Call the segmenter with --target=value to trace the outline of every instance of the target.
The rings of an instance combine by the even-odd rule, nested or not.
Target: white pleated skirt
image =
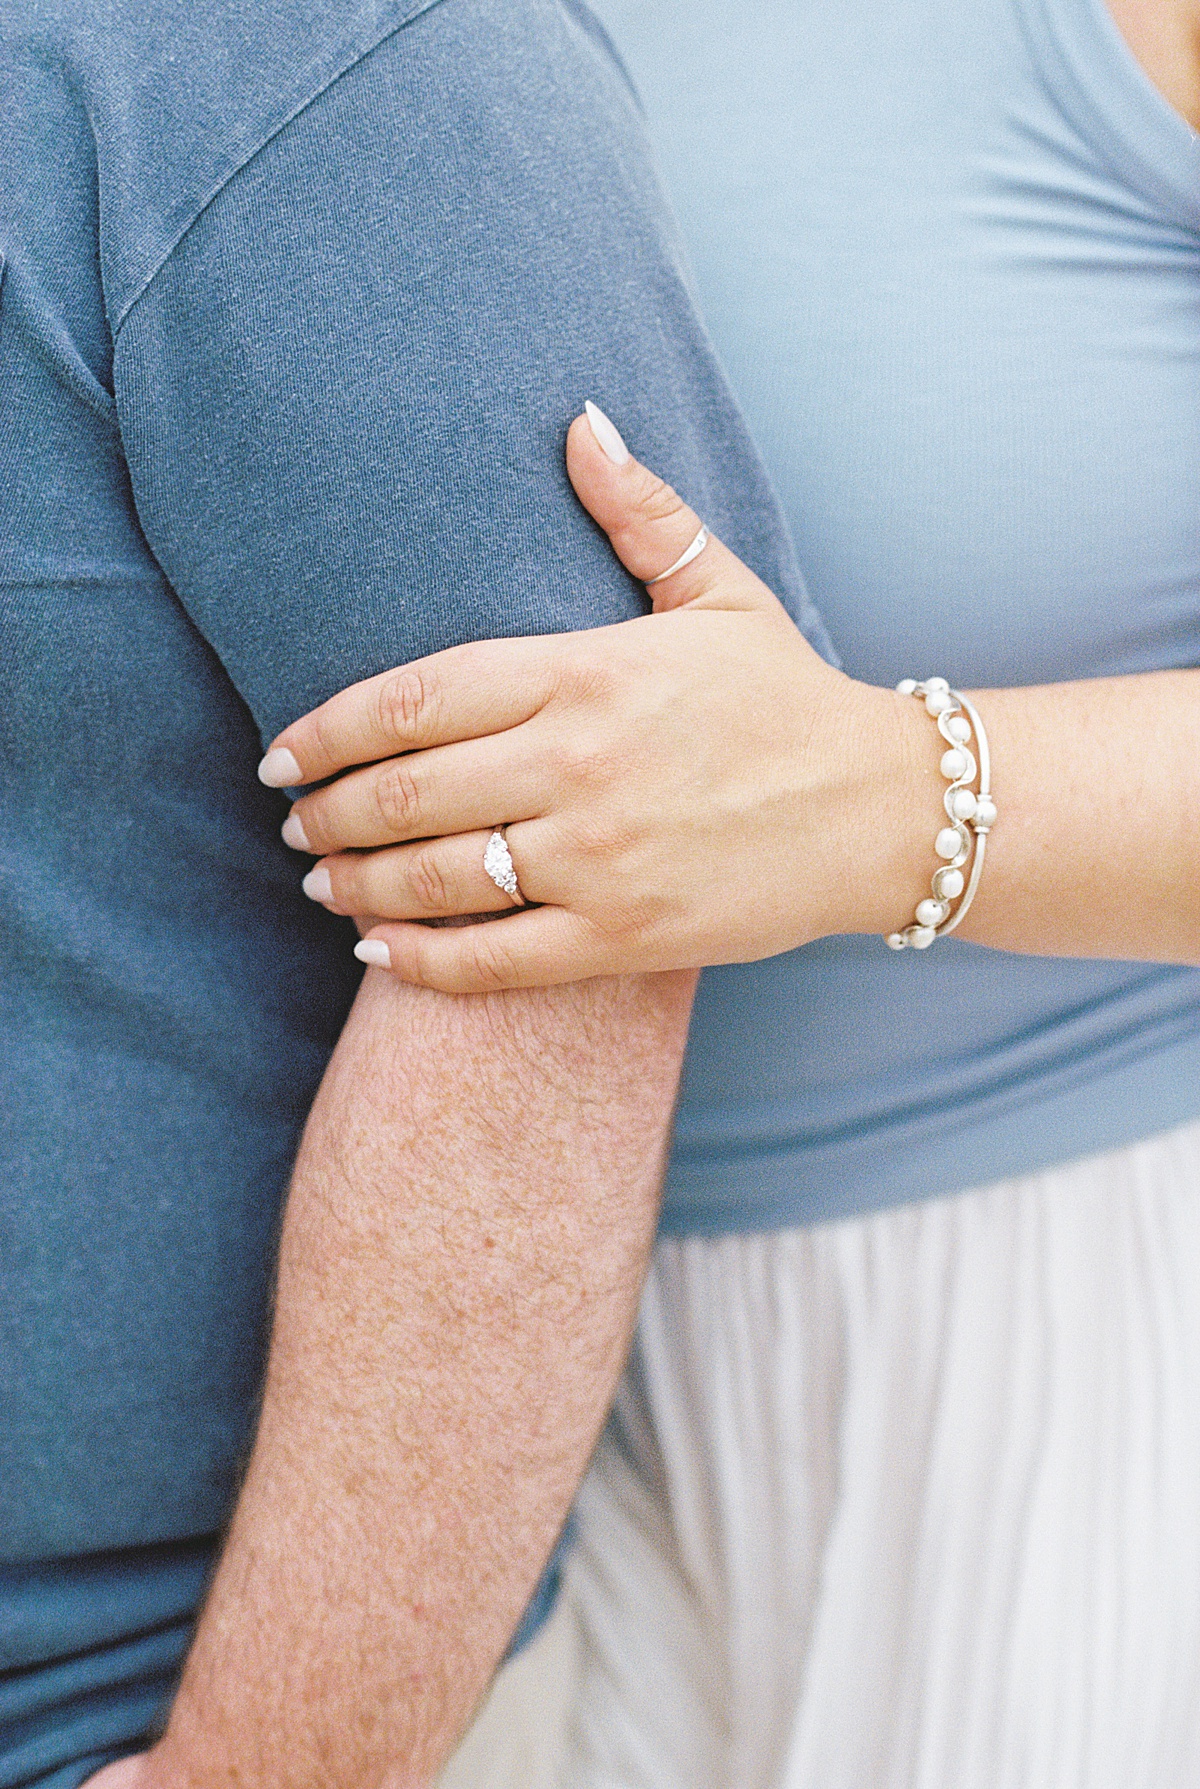
[[[568,1574],[568,1615],[518,1668],[519,1709],[501,1677],[481,1724],[480,1763],[458,1785],[570,1789],[1200,1789],[1200,1124],[1098,1159],[855,1220],[800,1231],[660,1242],[647,1283],[634,1354],[579,1503],[579,1540]],[[538,1768],[529,1769],[531,1723],[537,1727]]]

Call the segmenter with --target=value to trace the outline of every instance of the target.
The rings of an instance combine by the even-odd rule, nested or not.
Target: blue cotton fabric
[[[4,1042],[0,1174],[0,1789],[37,1782],[71,1789],[102,1761],[141,1744],[162,1716],[253,1427],[280,1206],[299,1130],[358,983],[351,930],[302,898],[299,862],[278,839],[287,803],[254,777],[264,740],[349,681],[464,639],[587,627],[640,613],[645,600],[571,496],[561,461],[567,423],[592,396],[781,594],[817,639],[779,513],[692,305],[630,88],[591,18],[568,0],[189,1],[0,0],[0,1021]]]
[[[808,585],[850,673],[880,685],[941,672],[963,688],[1029,684],[1200,665],[1200,141],[1138,66],[1101,0],[740,0],[596,0],[638,87],[691,258],[704,316],[782,501]],[[677,1234],[814,1222],[956,1190],[1125,1144],[1200,1114],[1200,972],[1172,966],[1031,959],[948,940],[925,955],[892,956],[873,938],[835,938],[755,967],[714,970],[701,980],[664,1217]],[[1089,793],[1098,826],[1118,823],[1099,784]],[[1147,725],[1146,752],[1173,752]]]

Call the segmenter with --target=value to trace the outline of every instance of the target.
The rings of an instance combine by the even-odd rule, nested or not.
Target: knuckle
[[[583,653],[565,661],[561,673],[561,683],[575,700],[608,706],[620,692],[624,681],[621,668],[608,657],[593,653]]]
[[[676,516],[687,507],[672,487],[659,477],[648,470],[644,469],[635,501],[641,520],[655,523],[669,520]]]
[[[572,785],[586,797],[595,795],[609,788],[614,780],[615,764],[613,753],[601,745],[590,746],[583,743],[570,754],[565,770]]]
[[[421,809],[421,797],[417,780],[408,764],[401,760],[385,766],[377,775],[374,786],[376,804],[380,821],[387,832],[399,836],[411,831],[418,825]]]
[[[375,694],[375,720],[381,736],[390,743],[403,746],[409,744],[418,736],[420,728],[431,719],[434,707],[436,686],[431,676],[415,667],[402,667],[385,675],[377,686]]]
[[[606,816],[597,813],[594,808],[573,814],[560,845],[560,856],[565,860],[587,865],[591,874],[598,863],[611,872],[611,861],[614,843],[614,832]]]
[[[452,909],[453,893],[451,882],[433,851],[421,850],[414,854],[408,867],[408,882],[413,901],[423,911],[433,914],[444,914]]]
[[[618,773],[619,752],[611,740],[600,734],[580,731],[560,738],[547,752],[547,765],[559,790],[570,788],[589,794],[611,787]]]
[[[319,800],[311,811],[306,810],[301,818],[308,842],[308,851],[315,856],[327,856],[344,848],[345,842],[336,807]]]
[[[330,704],[326,704],[306,716],[303,724],[308,734],[306,741],[306,761],[313,760],[320,766],[341,766],[345,760],[344,745],[339,741],[336,720]]]
[[[504,940],[496,936],[499,927],[493,923],[474,927],[469,935],[471,939],[468,955],[468,963],[473,976],[473,983],[481,992],[498,992],[515,985],[517,977],[516,961]]]
[[[371,915],[380,918],[394,918],[397,912],[395,873],[387,853],[367,852],[347,854],[343,861],[346,867],[346,889],[343,900],[349,912],[357,916]]]

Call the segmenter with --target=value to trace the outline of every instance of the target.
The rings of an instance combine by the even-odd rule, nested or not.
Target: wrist
[[[841,737],[847,742],[844,794],[840,804],[842,822],[831,858],[839,870],[831,893],[833,910],[829,932],[885,935],[910,922],[916,903],[928,892],[932,873],[938,862],[932,846],[939,823],[941,781],[938,766],[944,743],[921,705],[888,689],[854,682],[850,713]]]

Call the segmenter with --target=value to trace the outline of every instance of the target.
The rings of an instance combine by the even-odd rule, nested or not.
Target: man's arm
[[[118,326],[113,383],[141,526],[183,609],[250,709],[264,740],[346,683],[461,640],[582,628],[638,614],[645,597],[574,500],[562,465],[565,426],[589,392],[612,407],[720,532],[780,590],[799,588],[775,505],[688,299],[630,91],[573,0],[449,0],[423,9],[280,127],[203,208]],[[648,981],[454,1003],[366,985],[311,1118],[287,1216],[269,1382],[253,1467],[167,1738],[153,1761],[171,1783],[344,1786],[427,1781],[485,1685],[559,1527],[603,1414],[631,1323],[683,1043],[690,982]],[[282,823],[286,804],[262,790],[265,823]]]
[[[211,1785],[426,1786],[451,1749],[495,1667],[549,1552],[592,1448],[626,1350],[649,1243],[692,990],[691,976],[588,982],[568,988],[451,1000],[369,973],[316,1100],[304,1137],[285,1216],[274,1331],[260,1429],[232,1529],[165,1738],[147,1760],[151,1783]]]

